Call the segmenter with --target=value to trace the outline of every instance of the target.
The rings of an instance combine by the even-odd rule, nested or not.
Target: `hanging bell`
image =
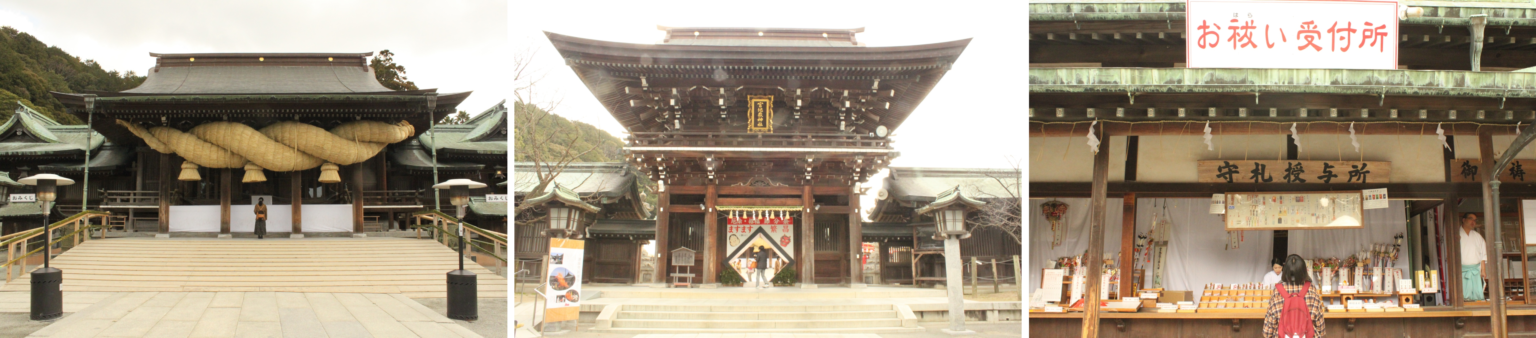
[[[341,181],[338,172],[339,168],[340,167],[333,163],[327,162],[321,166],[321,173],[319,178],[319,182],[324,183],[340,183]]]
[[[253,163],[247,163],[244,167],[246,172],[242,180],[243,183],[255,183],[268,181],[263,172],[263,168]]]
[[[197,170],[199,166],[189,161],[184,161],[181,166],[182,170],[178,178],[181,181],[200,181],[201,179],[200,175]]]

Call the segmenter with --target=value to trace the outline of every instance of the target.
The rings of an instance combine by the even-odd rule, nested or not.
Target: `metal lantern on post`
[[[452,179],[433,186],[437,190],[449,189],[450,197],[450,203],[456,207],[459,224],[457,231],[458,243],[459,269],[449,272],[447,276],[447,317],[454,319],[474,321],[478,319],[477,296],[477,277],[474,273],[464,269],[464,258],[467,236],[464,230],[463,220],[469,203],[468,189],[485,188],[486,184],[466,179]]]
[[[44,267],[31,273],[31,305],[30,320],[48,320],[57,318],[62,315],[62,294],[60,288],[62,280],[62,271],[51,267],[52,232],[49,228],[49,216],[52,204],[57,200],[57,186],[65,186],[75,184],[73,180],[53,174],[40,174],[20,179],[19,183],[36,186],[36,198],[43,210],[44,218],[42,228],[45,233],[46,239],[43,249],[44,253]]]
[[[970,335],[976,332],[965,329],[964,322],[965,317],[963,300],[961,262],[960,258],[959,240],[970,237],[970,233],[965,227],[966,211],[980,208],[987,203],[964,196],[959,186],[938,195],[932,203],[916,210],[919,215],[932,214],[935,221],[935,240],[944,240],[945,282],[949,300],[949,308],[950,328],[940,330],[951,335]]]
[[[557,202],[550,205],[548,214],[549,224],[546,234],[551,237],[556,238],[567,238],[577,227],[580,220],[580,215],[578,210]]]

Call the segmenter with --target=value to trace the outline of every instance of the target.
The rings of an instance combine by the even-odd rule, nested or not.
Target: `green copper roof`
[[[10,178],[8,173],[4,171],[0,171],[0,186],[18,187],[23,185],[15,181]]]
[[[933,202],[914,211],[918,214],[925,214],[948,207],[957,203],[961,203],[971,208],[978,208],[986,204],[986,202],[974,199],[964,195],[960,187],[956,187],[937,196]]]
[[[1117,0],[1105,1],[1080,0],[1076,1],[1029,1],[1029,21],[1070,21],[1080,23],[1086,21],[1164,21],[1169,23],[1170,29],[1179,27],[1185,18],[1185,1],[1171,1],[1161,0],[1149,1]],[[1467,26],[1472,15],[1488,15],[1487,27],[1536,26],[1536,5],[1527,0],[1494,0],[1454,1],[1404,1],[1409,6],[1425,9],[1422,17],[1401,18],[1400,24],[1447,26]]]
[[[1343,70],[1321,69],[1204,69],[1104,68],[1034,68],[1029,70],[1029,91],[1033,93],[1208,93],[1231,92],[1340,94],[1369,95],[1443,96],[1501,98],[1536,98],[1536,73],[1449,71],[1423,70]]]
[[[504,101],[483,112],[464,124],[446,125],[436,125],[429,131],[418,137],[422,145],[431,149],[474,153],[481,154],[493,154],[506,155],[509,149],[508,142],[505,138],[507,111]],[[496,138],[490,137],[498,133],[504,137]]]
[[[28,217],[35,216],[39,217],[43,216],[43,211],[40,204],[36,203],[11,203],[4,206],[0,206],[0,218],[7,217]]]
[[[400,144],[392,145],[389,153],[389,157],[393,164],[412,170],[432,170],[433,162],[431,154],[424,150],[418,140],[412,140]],[[486,165],[446,160],[440,157],[436,161],[438,170],[471,171],[477,171],[483,169]]]
[[[13,155],[21,156],[36,155],[56,155],[65,153],[84,152],[87,147],[94,149],[100,147],[105,141],[105,137],[84,125],[63,125],[18,103],[18,107],[12,117],[0,125],[0,156]],[[5,141],[7,136],[18,135],[18,133],[29,135],[36,140],[14,141]]]
[[[601,209],[583,201],[582,201],[577,193],[565,187],[557,182],[551,185],[543,192],[534,196],[524,199],[523,203],[527,203],[535,205],[542,204],[552,201],[561,201],[569,206],[578,208],[595,213]]]
[[[486,202],[485,197],[481,196],[482,197],[470,197],[469,210],[474,213],[479,215],[502,216],[507,216],[508,214],[507,202]]]

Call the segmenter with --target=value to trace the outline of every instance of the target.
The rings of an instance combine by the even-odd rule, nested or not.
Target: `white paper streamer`
[[[1096,154],[1099,150],[1100,141],[1094,133],[1093,127],[1097,124],[1097,121],[1093,121],[1090,126],[1087,136],[1087,144],[1089,148],[1092,152]]]
[[[1289,129],[1292,133],[1293,143],[1296,145],[1298,154],[1301,152],[1301,147],[1299,134],[1297,130],[1297,123],[1293,123],[1292,127]]]
[[[1353,127],[1354,122],[1351,122],[1349,129],[1351,142],[1357,153],[1360,152],[1360,145],[1356,137],[1355,131]]]
[[[1438,139],[1444,148],[1444,149],[1454,151],[1454,150],[1450,148],[1447,142],[1447,137],[1445,136],[1443,128],[1441,126],[1442,123],[1437,123],[1437,128],[1436,133]]]
[[[1211,133],[1212,129],[1209,126],[1209,121],[1206,122],[1204,129],[1204,142],[1208,147],[1208,151],[1215,149],[1212,142],[1212,137]]]

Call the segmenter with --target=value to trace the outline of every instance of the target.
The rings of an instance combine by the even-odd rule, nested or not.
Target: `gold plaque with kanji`
[[[748,127],[748,131],[756,133],[773,133],[773,96],[769,95],[748,95],[748,116],[749,120]]]

